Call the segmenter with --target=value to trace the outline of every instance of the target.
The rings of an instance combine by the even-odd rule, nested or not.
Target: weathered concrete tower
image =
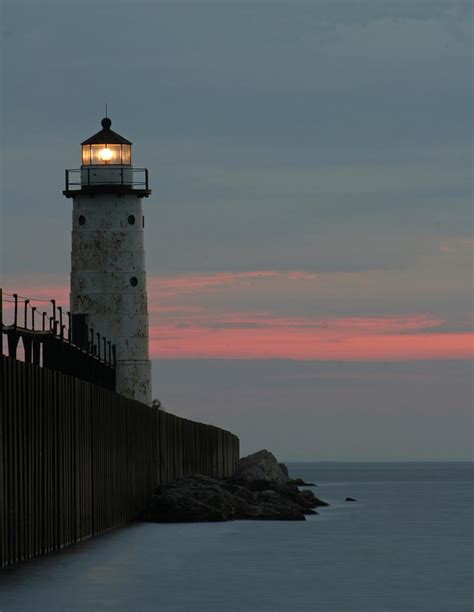
[[[144,259],[144,219],[141,200],[152,193],[148,187],[148,170],[132,167],[131,142],[111,130],[111,120],[107,117],[102,120],[103,129],[82,143],[82,167],[76,170],[66,170],[66,187],[63,194],[73,200],[72,256],[70,295],[73,339],[78,345],[88,341],[87,327],[116,343],[117,375],[117,392],[147,404],[151,404],[151,369],[148,352],[148,321],[145,264]]]

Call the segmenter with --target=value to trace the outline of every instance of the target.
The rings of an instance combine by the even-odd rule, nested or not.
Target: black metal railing
[[[92,326],[87,326],[87,317],[79,315],[77,319],[56,302],[56,299],[47,300],[22,296],[15,293],[3,292],[0,288],[0,325],[2,338],[1,347],[1,355],[6,354],[15,359],[19,358],[21,344],[23,345],[24,361],[59,371],[108,388],[115,391],[116,346]],[[40,312],[34,303],[42,303],[44,309]],[[10,321],[6,323],[3,316],[8,313]],[[2,340],[6,337],[6,347]]]
[[[117,167],[118,172],[113,180],[105,180],[93,175],[97,170],[96,168],[70,169],[65,169],[65,192],[71,192],[89,188],[96,188],[101,186],[114,187],[119,187],[141,191],[150,192],[149,185],[148,169],[144,168]],[[115,166],[107,165],[109,166],[99,167],[99,171],[106,170],[112,170]]]

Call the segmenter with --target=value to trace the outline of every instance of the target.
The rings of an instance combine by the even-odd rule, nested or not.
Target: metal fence
[[[10,357],[18,359],[22,349],[24,361],[52,369],[93,383],[114,391],[116,387],[116,346],[88,325],[83,315],[72,317],[70,313],[57,304],[55,299],[48,300],[28,298],[15,293],[9,294],[0,289],[0,354],[7,352]],[[8,307],[9,317],[4,317],[4,304]],[[33,304],[40,303],[44,311],[40,312]],[[3,337],[7,342],[4,348]]]
[[[215,427],[180,418],[121,396],[109,390],[62,373],[0,355],[0,565],[4,566],[55,550],[122,525],[138,516],[145,507],[157,485],[169,482],[181,475],[195,473],[223,476],[234,474],[239,455],[239,440],[235,435]]]
[[[158,414],[158,484],[165,484],[172,481],[181,476],[196,473],[220,477],[225,477],[235,473],[239,456],[239,438],[233,434],[217,427],[184,419],[160,410]]]

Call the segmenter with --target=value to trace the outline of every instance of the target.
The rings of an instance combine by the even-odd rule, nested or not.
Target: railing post
[[[18,310],[18,296],[17,294],[13,294],[14,299],[15,303],[14,308],[14,326],[15,330],[17,328]]]
[[[57,329],[56,322],[56,300],[54,299],[52,299],[50,300],[53,306],[53,319],[54,323],[53,330],[54,335],[56,335],[56,327]]]
[[[94,347],[94,329],[92,328],[90,328],[90,351],[89,351],[91,355],[93,355],[95,354]]]
[[[32,329],[34,332],[35,328],[35,314],[37,309],[38,308],[33,306],[32,309]]]
[[[68,341],[71,342],[71,312],[69,311],[67,311],[68,321]]]
[[[63,339],[63,321],[62,310],[63,310],[62,306],[58,306],[59,316],[59,322],[61,339]]]
[[[24,307],[24,327],[26,330],[27,326],[27,310],[30,300],[26,299],[25,298]]]

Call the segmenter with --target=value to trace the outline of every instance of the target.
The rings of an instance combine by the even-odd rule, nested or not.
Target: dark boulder
[[[249,503],[242,498],[236,497],[236,518],[248,520],[305,520],[305,514],[301,508],[290,500],[281,497],[277,492],[270,490],[253,493],[253,503]]]
[[[240,459],[238,465],[237,472],[234,478],[237,481],[246,482],[260,480],[271,481],[275,481],[282,484],[287,482],[288,476],[282,468],[273,454],[267,450],[261,450],[246,457]]]
[[[149,506],[143,516],[144,520],[167,522],[224,521],[233,519],[235,514],[233,498],[232,494],[222,489],[217,481],[204,476],[194,476],[187,478],[180,478],[159,490],[158,494],[154,495]]]
[[[306,490],[300,491],[295,485],[287,484],[282,487],[280,485],[277,490],[284,496],[296,503],[303,509],[312,509],[318,507],[328,506],[329,504],[316,497],[312,491]]]
[[[286,464],[282,463],[280,463],[278,464],[282,471],[286,477],[288,480],[289,478],[289,472],[287,467]]]
[[[270,481],[250,481],[244,485],[236,483],[233,479],[221,480],[199,475],[180,478],[173,482],[160,488],[154,496],[142,516],[144,520],[156,522],[184,522],[221,521],[237,519],[254,520],[304,520],[306,514],[316,514],[314,508],[328,504],[316,498],[311,491],[299,491],[296,486]]]
[[[348,502],[356,502],[357,500],[351,497],[346,497],[345,501]]]
[[[289,481],[287,467],[283,464],[279,464],[273,454],[266,450],[262,450],[240,460],[236,474],[227,480],[198,475],[182,477],[169,484],[160,487],[141,517],[145,520],[159,522],[222,521],[237,519],[256,520],[305,520],[305,515],[316,514],[315,508],[329,505],[319,499],[309,490],[299,490],[297,484],[306,484],[300,479]]]

